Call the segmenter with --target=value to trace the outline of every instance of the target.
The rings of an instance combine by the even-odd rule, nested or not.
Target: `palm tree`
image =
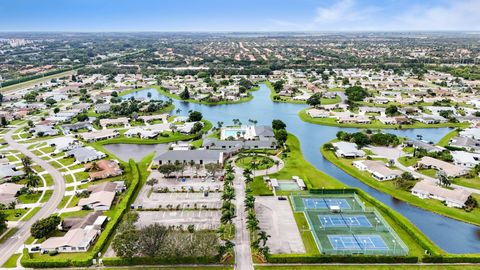
[[[228,164],[225,169],[226,174],[232,174],[234,173],[234,169],[232,165],[230,164]]]
[[[32,162],[31,158],[27,156],[25,156],[21,158],[21,160],[24,170],[25,174],[28,174],[26,175],[33,173],[33,170],[31,166]]]
[[[27,188],[36,188],[40,183],[40,177],[36,175],[32,174],[28,174],[26,177],[27,182],[26,183]]]
[[[250,176],[249,176],[245,178],[245,182],[248,187],[249,185],[253,180],[254,179]]]
[[[268,235],[265,231],[260,231],[258,234],[259,240],[262,241],[262,246],[265,247],[266,245],[267,240],[272,236]]]
[[[222,198],[222,200],[226,201],[230,201],[234,199],[235,197],[235,193],[234,189],[228,186],[227,186],[228,188],[224,190],[224,191],[221,198]]]
[[[244,201],[245,207],[247,211],[252,209],[254,208],[255,198],[255,197],[251,195],[247,195]]]
[[[246,178],[251,176],[252,174],[252,172],[250,168],[246,168],[243,172],[243,176]]]

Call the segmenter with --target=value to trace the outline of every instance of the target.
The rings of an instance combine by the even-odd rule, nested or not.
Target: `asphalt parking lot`
[[[143,209],[156,209],[161,208],[165,209],[169,208],[176,209],[217,209],[221,207],[221,193],[219,192],[214,193],[210,192],[206,197],[204,193],[196,192],[186,192],[182,193],[178,192],[162,193],[158,193],[152,192],[148,198],[144,198],[141,204]]]
[[[276,254],[305,253],[305,248],[291,208],[288,200],[280,200],[276,197],[269,196],[267,197],[257,196],[255,202],[255,209],[257,217],[259,220],[261,229],[271,236],[267,243],[272,253]]]

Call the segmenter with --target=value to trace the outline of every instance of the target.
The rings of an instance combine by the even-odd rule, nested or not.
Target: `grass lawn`
[[[33,165],[35,166],[32,166],[32,168],[35,172],[40,173],[44,171],[44,170],[41,166],[37,165]]]
[[[419,169],[416,171],[427,176],[434,178],[436,178],[436,176],[437,170],[433,169]]]
[[[0,212],[4,213],[6,216],[6,220],[11,221],[16,221],[20,219],[27,211],[28,210],[22,209],[4,209],[6,210],[1,210]]]
[[[68,157],[70,158],[63,158],[56,161],[60,162],[63,165],[67,167],[67,166],[72,165],[75,161],[76,160],[72,157]]]
[[[469,124],[465,122],[461,123],[454,123],[446,122],[448,123],[430,124],[426,124],[418,122],[408,125],[392,125],[384,124],[377,120],[372,121],[372,123],[368,124],[344,123],[337,123],[336,118],[313,118],[309,116],[306,112],[307,109],[302,109],[298,114],[301,120],[311,123],[315,124],[331,126],[343,127],[358,128],[381,129],[399,129],[422,128],[428,128],[451,127],[457,127],[464,128],[469,126]]]
[[[42,193],[41,191],[36,191],[30,194],[23,194],[19,196],[18,197],[18,201],[23,204],[25,204],[36,203],[40,197]]]
[[[419,158],[407,156],[403,156],[405,157],[401,157],[398,159],[399,163],[407,167],[413,166],[415,164],[420,160]]]
[[[67,175],[63,175],[63,177],[66,183],[71,183],[73,182],[73,178],[71,174],[65,174]]]
[[[455,129],[445,135],[442,139],[441,138],[437,144],[437,145],[442,146],[447,146],[452,138],[457,137],[459,133],[457,129]]]
[[[13,236],[16,232],[18,232],[19,229],[15,227],[13,228],[8,229],[8,231],[3,235],[4,236],[0,238],[0,244],[2,244],[8,239]]]
[[[470,212],[467,212],[462,209],[452,208],[447,207],[437,200],[429,199],[421,199],[404,190],[397,189],[392,181],[387,181],[379,182],[369,175],[368,172],[362,172],[353,167],[352,162],[353,160],[338,158],[335,155],[332,151],[327,151],[322,148],[321,152],[325,158],[349,174],[374,188],[390,195],[396,198],[407,202],[418,207],[449,217],[477,225],[480,225],[480,209],[477,208]]]
[[[43,203],[48,201],[53,193],[53,190],[46,190],[45,194],[41,201],[39,202]]]
[[[90,213],[94,211],[92,210],[78,210],[80,211],[69,212],[65,212],[59,215],[63,218],[70,217],[84,217]]]
[[[254,162],[259,165],[257,165],[256,170],[264,170],[270,168],[275,165],[274,164],[274,160],[272,158],[263,156],[243,156],[245,157],[241,157],[236,160],[236,165],[240,167],[241,168],[251,168],[253,162],[254,164]]]
[[[4,268],[16,268],[17,264],[16,266],[17,261],[21,254],[19,252],[18,254],[14,254],[1,266]]]
[[[50,146],[46,146],[42,148],[40,148],[38,149],[47,154],[49,153],[52,153],[54,150],[54,148]]]
[[[53,186],[53,179],[51,175],[49,174],[43,174],[42,176],[45,180],[47,186]]]
[[[298,212],[293,214],[296,222],[299,229],[300,234],[305,247],[306,254],[317,254],[319,255],[320,253],[318,249],[313,235],[311,231],[309,231],[309,226],[307,221],[303,212]]]
[[[257,196],[261,195],[262,196],[273,195],[273,193],[263,180],[263,176],[258,176],[254,178],[254,179],[250,184],[250,186],[252,190],[253,195]]]
[[[72,199],[68,205],[67,208],[73,207],[77,206],[78,203],[81,198],[82,197],[77,196],[73,196]]]
[[[301,151],[299,140],[293,135],[289,134],[286,144],[290,152],[284,152],[286,157],[282,155],[285,165],[283,169],[276,173],[270,175],[271,178],[282,179],[290,179],[294,176],[298,176],[306,182],[308,188],[341,188],[346,186],[334,178],[318,170],[311,164],[305,160]]]
[[[60,203],[57,207],[57,209],[63,209],[61,208],[65,207],[66,203],[67,203],[71,196],[66,196],[64,197],[63,197]]]
[[[34,209],[26,215],[25,216],[22,220],[23,221],[27,221],[37,213],[41,208],[42,207],[34,207],[36,208],[32,208]]]
[[[89,177],[89,173],[87,172],[78,172],[74,174],[77,181],[80,181],[88,178]]]
[[[480,177],[476,176],[478,177],[472,178],[467,178],[463,177],[455,178],[453,179],[452,183],[455,184],[467,187],[478,189],[480,189]]]

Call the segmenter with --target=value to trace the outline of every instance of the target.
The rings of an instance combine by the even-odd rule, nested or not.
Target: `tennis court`
[[[354,254],[387,255],[404,255],[408,254],[408,248],[376,209],[365,207],[361,199],[355,194],[291,194],[291,201],[293,205],[294,211],[303,213],[306,219],[316,244],[319,250],[323,254],[337,254],[341,255]],[[332,206],[337,206],[337,208],[332,208]]]
[[[372,227],[372,225],[368,219],[365,215],[318,215],[318,217],[323,227],[327,228],[328,227],[363,227],[367,228],[368,227]]]
[[[349,203],[348,203],[346,199],[342,199],[328,198],[324,199],[312,198],[303,198],[304,202],[305,208],[310,209],[328,209],[332,206],[338,206],[342,209],[351,209],[351,207]]]
[[[384,241],[381,236],[377,235],[357,235],[351,234],[353,235],[328,235],[328,238],[334,250],[389,250],[389,248]]]

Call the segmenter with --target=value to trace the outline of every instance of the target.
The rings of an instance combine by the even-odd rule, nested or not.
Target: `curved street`
[[[0,246],[0,265],[2,265],[18,250],[19,250],[30,235],[30,229],[33,223],[39,219],[47,217],[55,212],[56,209],[64,196],[65,190],[65,183],[62,174],[46,161],[38,157],[26,148],[28,145],[18,143],[11,137],[17,128],[12,128],[4,136],[5,141],[8,143],[10,148],[17,150],[26,156],[30,157],[32,161],[40,166],[52,176],[54,184],[53,189],[53,194],[47,203],[30,219],[18,225],[18,231],[14,236],[10,238],[1,245]]]

